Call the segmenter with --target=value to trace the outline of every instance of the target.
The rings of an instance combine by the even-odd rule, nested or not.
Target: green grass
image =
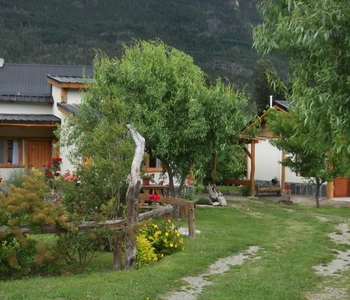
[[[154,299],[166,292],[178,289],[182,284],[181,278],[185,276],[195,276],[206,271],[207,267],[219,258],[229,256],[247,250],[249,246],[254,245],[261,247],[257,254],[261,259],[245,261],[242,265],[231,267],[229,271],[221,275],[209,276],[213,284],[206,287],[198,299],[273,299],[306,299],[305,293],[318,290],[327,279],[317,275],[312,270],[313,265],[326,264],[334,258],[334,250],[338,246],[328,238],[328,234],[337,231],[335,226],[340,223],[349,223],[350,208],[323,207],[319,209],[295,205],[287,207],[265,199],[245,202],[229,201],[227,207],[197,207],[195,212],[196,216],[196,228],[202,232],[193,239],[186,238],[185,250],[169,256],[152,265],[133,271],[118,271],[114,272],[110,270],[113,258],[111,253],[100,253],[88,268],[85,274],[53,277],[38,277],[12,281],[0,281],[0,299],[27,299],[131,299],[135,300]],[[342,282],[350,295],[345,278],[350,275],[349,271],[330,283],[335,286]],[[317,216],[326,217],[328,222],[320,221]],[[349,249],[350,245],[341,245],[341,249]]]

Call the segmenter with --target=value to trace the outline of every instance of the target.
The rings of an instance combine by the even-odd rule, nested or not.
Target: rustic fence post
[[[136,145],[134,156],[131,167],[130,181],[126,196],[127,210],[127,214],[125,240],[125,269],[136,269],[136,239],[137,233],[138,213],[138,209],[139,203],[138,196],[141,186],[141,181],[139,177],[140,173],[140,169],[144,154],[145,140],[130,124],[126,125],[130,132],[133,138]]]

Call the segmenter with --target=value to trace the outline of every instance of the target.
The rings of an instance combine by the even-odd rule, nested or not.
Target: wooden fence
[[[172,213],[174,210],[173,204],[181,207],[188,220],[189,236],[191,237],[195,237],[195,223],[194,206],[194,202],[170,197],[161,197],[159,202],[164,204],[164,205],[138,215],[138,222],[145,220]],[[91,231],[97,228],[112,227],[110,228],[120,229],[120,230],[124,228],[126,224],[126,219],[117,219],[115,220],[110,220],[98,222],[94,221],[89,221],[78,224],[73,224],[81,231]],[[41,233],[45,234],[58,233],[62,231],[54,225],[42,225],[41,228]],[[27,226],[21,226],[20,229],[24,234],[33,234],[34,232]],[[0,226],[0,231],[6,231],[11,228],[7,226]]]

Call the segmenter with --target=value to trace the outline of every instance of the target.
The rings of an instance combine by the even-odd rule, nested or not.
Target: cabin
[[[60,149],[53,146],[57,141],[55,134],[58,125],[63,124],[66,117],[70,114],[75,115],[81,101],[82,93],[86,87],[86,83],[93,79],[93,66],[56,65],[38,64],[24,64],[6,63],[0,57],[0,175],[5,182],[12,172],[29,170],[34,167],[40,169],[49,163],[54,156],[62,158],[61,172],[74,171],[74,166],[72,166],[67,158],[67,149]],[[162,170],[159,159],[148,158],[145,171],[155,175],[155,181],[159,183]]]
[[[249,141],[246,145],[247,159],[247,177],[251,186],[251,195],[257,195],[258,187],[273,186],[280,186],[281,189],[286,188],[290,189],[292,195],[310,196],[315,194],[315,189],[312,185],[308,184],[306,179],[278,163],[285,158],[286,153],[269,144],[269,139],[276,138],[266,125],[266,113],[264,112],[259,115],[261,128],[254,138]],[[348,178],[336,178],[333,182],[329,182],[322,185],[320,192],[320,197],[326,197],[330,199],[337,197],[350,197],[350,186]],[[284,100],[273,100],[270,98],[270,107],[278,110],[282,113],[288,113],[288,103]]]

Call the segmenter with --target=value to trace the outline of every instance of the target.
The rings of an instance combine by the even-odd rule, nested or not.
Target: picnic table
[[[160,205],[163,205],[163,203],[159,202],[158,201],[153,199],[149,199],[149,196],[153,194],[157,195],[160,197],[165,197],[169,196],[170,188],[170,186],[166,185],[148,184],[150,185],[142,185],[141,188],[140,192],[138,197],[140,201],[139,206],[144,208],[145,206],[145,202],[150,202],[160,203]]]

